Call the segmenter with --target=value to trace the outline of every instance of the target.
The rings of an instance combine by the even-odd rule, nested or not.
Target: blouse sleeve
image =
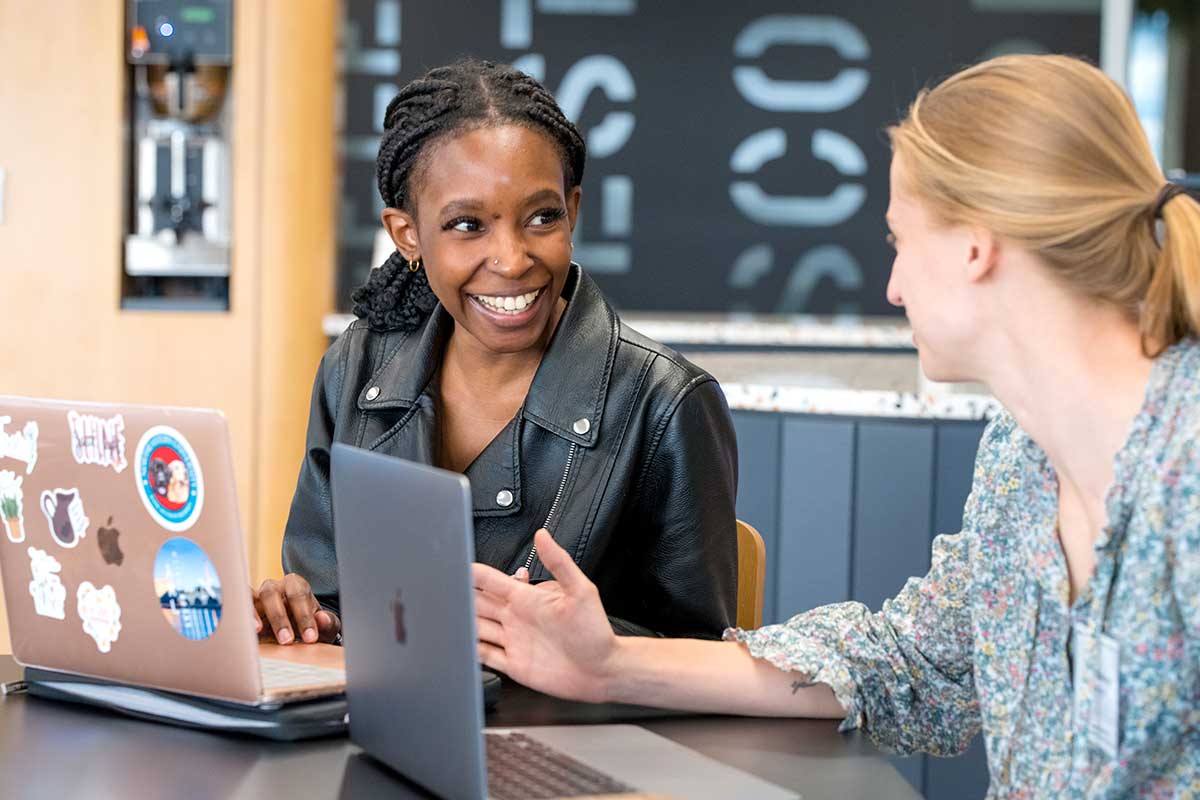
[[[1182,453],[1169,466],[1166,481],[1171,499],[1164,517],[1169,522],[1166,534],[1167,560],[1171,566],[1171,587],[1175,605],[1179,610],[1186,646],[1191,649],[1193,659],[1200,658],[1200,444],[1200,423],[1193,426],[1196,432],[1186,438]]]
[[[724,638],[743,643],[754,657],[765,659],[781,669],[798,673],[806,681],[829,685],[846,712],[841,730],[862,726],[880,747],[906,754],[919,750],[939,755],[962,753],[982,725],[973,681],[972,628],[969,606],[969,533],[939,536],[933,541],[931,570],[922,578],[910,578],[898,596],[884,603],[881,611],[873,613],[861,603],[848,602],[824,606],[793,617],[785,623],[752,631],[729,629]]]

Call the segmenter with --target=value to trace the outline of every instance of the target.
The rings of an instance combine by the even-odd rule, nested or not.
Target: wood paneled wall
[[[113,0],[57,0],[53,3],[0,2],[0,167],[7,171],[4,218],[0,226],[0,393],[221,408],[229,419],[242,520],[248,542],[250,571],[256,581],[280,573],[280,541],[303,445],[312,376],[326,344],[319,322],[333,304],[335,200],[336,196],[334,118],[336,4],[319,0],[235,3],[233,250],[229,313],[129,312],[120,309],[124,192],[124,3]],[[0,600],[0,653],[8,650],[7,620]]]

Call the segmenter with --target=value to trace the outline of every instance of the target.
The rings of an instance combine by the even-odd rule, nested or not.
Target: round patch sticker
[[[175,631],[190,640],[204,640],[215,632],[220,621],[222,606],[222,592],[219,576],[205,552],[193,541],[184,537],[175,537],[164,543],[158,552],[154,567],[154,586],[164,617]]]
[[[204,495],[203,478],[199,463],[189,443],[178,431],[166,426],[154,426],[140,438],[135,455],[139,493],[148,512],[162,527],[174,532],[183,532],[192,527],[202,511]]]

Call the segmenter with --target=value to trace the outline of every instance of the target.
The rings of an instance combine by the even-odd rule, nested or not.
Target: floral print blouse
[[[923,751],[942,756],[960,753],[982,728],[990,774],[989,798],[1200,798],[1200,342],[1187,340],[1170,348],[1154,362],[1143,405],[1115,462],[1115,481],[1106,496],[1108,524],[1095,544],[1096,570],[1072,605],[1065,558],[1057,536],[1057,478],[1042,449],[1005,412],[991,422],[982,437],[962,533],[935,538],[928,575],[912,579],[876,613],[855,602],[831,604],[757,630],[728,629],[724,637],[744,643],[753,655],[831,687],[847,713],[842,729],[862,726],[881,747],[901,753]],[[1078,698],[1073,683],[1073,663],[1097,663],[1100,632],[1118,642],[1117,757],[1111,757],[1089,737],[1089,715],[1098,695],[1094,670],[1082,668]]]

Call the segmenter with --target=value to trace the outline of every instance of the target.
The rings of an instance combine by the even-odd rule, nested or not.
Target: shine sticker
[[[109,653],[112,645],[118,639],[121,629],[121,610],[112,586],[108,585],[98,589],[89,581],[84,581],[79,587],[77,593],[77,612],[83,623],[83,631],[92,637],[101,653]]]
[[[154,426],[140,438],[135,455],[139,494],[149,514],[163,527],[172,532],[184,532],[193,526],[202,511],[204,496],[203,478],[199,463],[189,443],[178,431],[166,426]]]
[[[67,416],[71,437],[72,454],[76,462],[82,465],[93,464],[105,467],[112,467],[116,473],[122,472],[127,466],[125,451],[126,443],[124,433],[125,427],[123,417],[119,414],[107,419],[95,415],[83,414],[70,410]]]
[[[35,603],[35,611],[38,615],[65,620],[65,609],[66,590],[60,578],[61,565],[56,558],[37,548],[29,547],[27,551],[31,562],[32,579],[29,585],[29,591]]]
[[[26,475],[32,473],[38,457],[38,426],[36,422],[32,421],[27,422],[19,432],[9,432],[5,429],[12,421],[11,417],[0,414],[0,458],[10,458],[24,462],[26,466]]]
[[[164,617],[175,631],[190,640],[203,640],[212,635],[218,627],[222,610],[222,592],[220,579],[205,552],[193,541],[184,537],[174,537],[163,544],[156,557],[154,569],[154,585]]]
[[[41,496],[41,506],[47,520],[52,536],[57,543],[66,548],[74,548],[86,534],[90,521],[86,515],[78,488],[65,489],[57,488],[52,491],[46,489]]]
[[[23,513],[23,494],[22,485],[23,479],[10,470],[0,470],[0,517],[8,539],[14,543],[24,542],[25,536]]]

